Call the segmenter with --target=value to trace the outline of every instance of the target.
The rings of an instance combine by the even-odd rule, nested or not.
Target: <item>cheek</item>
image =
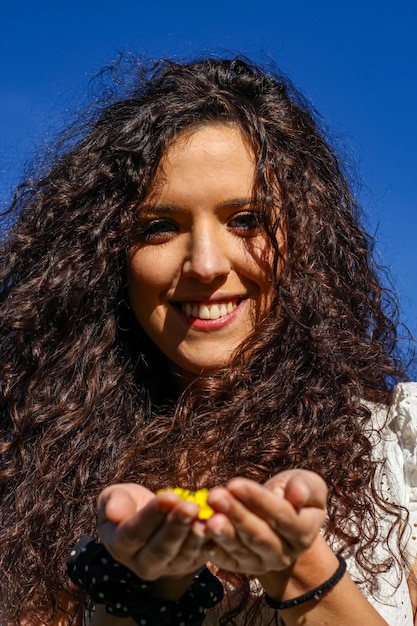
[[[148,311],[154,307],[160,292],[163,288],[163,284],[161,280],[161,272],[156,263],[152,262],[143,255],[136,254],[129,260],[127,276],[128,278],[128,290],[130,301],[136,315],[143,311]]]
[[[257,282],[261,290],[271,285],[271,270],[273,263],[273,254],[270,244],[263,238],[250,243],[242,256],[241,263],[242,271],[251,275],[252,279]]]

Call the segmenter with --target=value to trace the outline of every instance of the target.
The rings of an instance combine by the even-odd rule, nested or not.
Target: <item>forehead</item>
[[[194,190],[199,186],[206,184],[218,189],[236,186],[247,187],[248,192],[253,188],[255,164],[254,153],[241,130],[236,125],[226,124],[209,124],[179,135],[167,148],[158,166],[151,188],[149,196],[177,189],[189,189]]]
[[[181,133],[174,139],[170,143],[165,151],[165,155],[186,149],[190,150],[210,148],[217,145],[219,154],[221,154],[223,145],[231,143],[235,145],[239,144],[245,146],[246,151],[252,153],[248,140],[242,129],[237,124],[230,122],[216,122],[203,124],[186,130]]]

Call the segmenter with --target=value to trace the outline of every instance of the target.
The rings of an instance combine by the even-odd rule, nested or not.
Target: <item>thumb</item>
[[[304,507],[313,507],[326,510],[327,500],[327,486],[323,479],[316,473],[309,470],[299,469],[294,469],[281,472],[269,480],[266,484],[272,490],[286,499],[298,510]]]

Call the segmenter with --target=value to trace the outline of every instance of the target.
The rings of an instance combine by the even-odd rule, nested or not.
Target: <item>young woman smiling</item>
[[[189,626],[204,624],[413,625],[415,608],[413,567],[417,550],[413,528],[417,523],[414,455],[417,414],[417,384],[409,382],[398,346],[393,303],[383,286],[338,157],[302,98],[283,77],[266,73],[241,58],[184,63],[162,62],[146,73],[139,67],[130,91],[105,104],[80,136],[71,137],[48,168],[19,187],[10,211],[16,220],[2,243],[1,290],[1,478],[0,613],[2,626],[76,625],[113,626],[180,624]],[[208,517],[201,518],[198,505],[163,487],[208,488]]]
[[[268,266],[268,240],[261,223],[262,219],[258,208],[252,204],[252,191],[254,183],[254,154],[238,127],[230,124],[207,124],[180,137],[168,148],[159,165],[150,193],[139,210],[139,241],[129,251],[128,272],[128,287],[130,303],[140,326],[171,362],[174,370],[195,374],[206,373],[228,364],[236,350],[248,336],[271,302],[274,290]]]

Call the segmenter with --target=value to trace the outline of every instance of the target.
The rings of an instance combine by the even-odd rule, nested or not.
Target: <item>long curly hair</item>
[[[69,548],[84,532],[95,533],[95,500],[104,486],[117,481],[138,481],[153,490],[174,483],[191,488],[223,484],[236,474],[263,481],[284,468],[302,467],[317,471],[329,485],[329,512],[325,535],[341,550],[355,547],[357,560],[368,581],[391,564],[372,562],[372,549],[378,536],[378,517],[389,514],[398,525],[400,514],[378,495],[369,439],[370,413],[363,400],[389,403],[391,385],[407,376],[397,345],[395,308],[389,292],[380,285],[379,272],[372,259],[372,241],[361,228],[359,208],[350,190],[343,166],[314,113],[285,77],[261,70],[243,58],[207,59],[186,63],[163,61],[146,70],[138,61],[128,84],[108,97],[79,134],[70,134],[48,168],[23,183],[16,193],[9,213],[16,218],[1,246],[1,341],[0,592],[4,623],[18,624],[23,615],[47,624],[60,609],[76,622],[87,600],[77,595],[65,576],[65,562]],[[232,123],[240,128],[253,150],[256,163],[254,193],[275,255],[270,277],[276,288],[272,306],[225,370],[194,381],[181,396],[172,382],[166,360],[142,331],[130,309],[126,286],[126,253],[138,236],[137,218],[164,151],[182,132],[210,123]],[[242,575],[236,583],[242,590],[241,602],[224,617],[225,623],[248,606],[248,579]],[[285,234],[285,256],[279,254],[276,233],[282,227]]]

